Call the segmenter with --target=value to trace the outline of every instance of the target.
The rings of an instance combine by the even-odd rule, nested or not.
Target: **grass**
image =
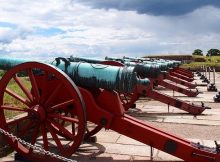
[[[5,73],[5,71],[1,70],[0,71],[0,77],[2,77]]]
[[[206,66],[215,67],[220,66],[220,63],[206,62],[192,62],[188,64],[184,64],[180,66],[183,68],[199,68],[203,65]]]
[[[207,61],[216,63],[220,63],[220,56],[213,56],[209,57],[206,57]]]
[[[194,59],[199,58],[204,58],[205,61],[203,62],[195,62],[195,61],[188,64],[184,64],[180,66],[183,68],[193,68],[191,69],[196,68],[194,69],[199,68],[203,65],[206,66],[216,67],[220,67],[220,56],[213,56],[209,57],[203,56],[193,56]]]
[[[22,108],[26,108],[26,105],[25,105],[13,97],[6,93],[4,93],[4,97],[3,102],[4,105],[11,105],[16,106]],[[26,99],[27,98],[26,96],[14,80],[12,79],[9,83],[7,87],[8,88],[20,96],[21,96]],[[21,112],[14,111],[4,110],[5,116],[9,119],[10,119],[19,114],[21,114]],[[20,79],[26,88],[30,90],[31,88],[31,84],[29,80],[29,78],[22,77],[18,78]]]

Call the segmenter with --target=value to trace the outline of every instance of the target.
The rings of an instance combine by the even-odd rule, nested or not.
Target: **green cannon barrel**
[[[180,61],[170,60],[158,59],[160,60],[155,60],[155,62],[159,63],[163,63],[167,64],[168,67],[171,68],[177,67],[180,63]]]
[[[123,59],[127,59],[128,60],[130,59],[132,61],[142,61],[144,63],[151,64],[155,63],[160,65],[161,71],[165,71],[169,69],[170,68],[172,68],[180,65],[181,63],[180,61],[172,60],[168,60],[153,58],[152,59],[148,58],[128,57],[124,56]],[[166,66],[168,67],[165,67]]]
[[[158,62],[152,61],[144,61],[143,64],[151,65],[149,64],[154,65],[158,65],[161,71],[168,71],[169,69],[168,65],[167,64],[167,63]]]
[[[57,61],[57,59],[51,63],[53,65],[64,71],[68,76],[70,76],[76,85],[85,87],[100,88],[112,90],[115,90],[119,92],[131,92],[134,90],[135,86],[142,83],[137,77],[133,67],[121,67],[113,66],[98,64],[94,64],[82,62],[70,62],[68,63],[62,60]],[[4,58],[0,58],[0,69],[4,70],[8,70],[19,64],[30,61],[31,60],[18,59]],[[150,84],[150,81],[145,80],[144,84]]]
[[[123,63],[124,63],[124,59],[112,57],[107,57],[106,55],[105,60],[116,61]]]
[[[156,78],[160,75],[162,70],[164,70],[163,67],[156,64],[150,64],[136,63],[124,60],[125,59],[121,59],[115,58],[105,57],[106,60],[112,60],[116,61],[119,60],[125,64],[127,66],[131,66],[135,68],[135,70],[139,76],[147,78]],[[124,58],[129,59],[128,57],[124,57]]]
[[[134,61],[138,61],[142,63],[142,64],[146,64],[147,67],[144,67],[148,70],[146,71],[150,71],[151,74],[148,74],[148,77],[154,78],[158,77],[161,71],[165,71],[169,70],[169,68],[168,63],[161,62],[157,61],[152,61],[151,59],[147,58],[141,58],[135,57],[137,58],[132,57],[128,57],[124,56],[123,58],[126,63],[126,59],[127,60]],[[141,75],[144,75],[143,70],[142,68],[138,67],[138,71],[141,71]],[[161,70],[158,70],[158,66],[159,68]],[[147,77],[147,75],[144,76]],[[124,64],[129,64],[127,63]],[[156,75],[153,75],[154,74]]]
[[[128,67],[133,67],[135,72],[136,72],[138,76],[140,76],[144,78],[156,78],[160,75],[161,71],[161,66],[159,66],[155,64],[146,64],[131,62],[127,62],[125,61],[122,63]],[[106,60],[99,59],[86,58],[80,57],[70,57],[70,61],[83,61],[91,63],[100,63]],[[106,57],[106,58],[111,60],[116,61],[120,60],[121,59],[111,58]]]
[[[121,92],[132,92],[137,84],[137,78],[133,68],[129,67],[119,67],[106,65],[98,64],[94,64],[82,62],[70,62],[69,66],[66,69],[66,63],[64,62],[60,62],[60,65],[53,61],[53,65],[66,72],[76,84],[80,86],[93,87],[106,89],[115,90]]]
[[[69,61],[74,62],[85,62],[89,63],[98,64],[106,60],[102,59],[96,58],[80,57],[77,57],[69,56],[71,57],[67,59],[69,59]]]
[[[0,58],[0,69],[3,70],[8,70],[19,64],[29,61],[24,59],[9,58]]]
[[[173,68],[173,63],[171,61],[161,60],[157,60],[154,62],[158,63],[162,63],[166,64],[168,68]]]
[[[179,66],[180,65],[180,61],[170,60],[164,60],[169,63],[173,68]]]
[[[142,62],[148,59],[137,57],[131,57],[123,56],[123,59],[129,61],[129,60],[132,61],[138,62]]]
[[[181,61],[173,60],[174,64],[177,66],[181,65]]]
[[[140,63],[128,62],[124,62],[124,64],[130,67],[134,67],[134,71],[137,72],[137,75],[142,77],[143,78],[156,78],[161,74],[161,70],[159,65],[155,64],[146,64]]]
[[[181,63],[180,61],[172,60],[156,59],[155,57],[154,59],[146,58],[130,57],[123,56],[125,57],[123,57],[124,61],[124,62],[129,61],[129,60],[135,62],[133,61],[137,62],[137,61],[141,62],[145,64],[155,64],[159,65],[161,71],[166,71],[172,68],[179,66]]]

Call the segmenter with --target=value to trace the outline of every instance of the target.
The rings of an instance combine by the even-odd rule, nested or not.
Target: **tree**
[[[216,49],[212,49],[208,50],[208,51],[206,56],[220,56],[220,50]]]
[[[193,53],[191,54],[194,55],[203,56],[203,53],[201,49],[195,49]]]

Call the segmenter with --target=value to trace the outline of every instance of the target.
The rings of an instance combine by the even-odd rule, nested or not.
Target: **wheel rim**
[[[8,71],[3,77],[0,82],[0,127],[9,132],[14,133],[11,127],[19,124],[19,137],[26,140],[26,136],[31,136],[31,140],[28,140],[31,144],[39,146],[47,150],[63,156],[70,156],[74,153],[81,143],[84,137],[86,122],[85,107],[81,96],[78,89],[68,76],[60,70],[50,65],[34,62],[28,62],[17,66]],[[28,159],[42,159],[46,158],[46,155],[39,156],[38,152],[23,145],[14,139],[7,137],[9,144],[18,152]],[[19,87],[22,94],[18,94],[15,90],[16,88],[10,90],[10,83],[13,81]],[[5,116],[9,113],[15,114],[19,112],[23,113],[15,118],[17,119],[10,120]],[[25,73],[27,81],[31,85],[28,89],[23,78],[17,76]],[[55,87],[50,85],[55,83]],[[7,96],[12,99],[7,99]],[[17,100],[16,102],[12,100],[13,99]],[[63,136],[59,135],[63,133]],[[35,73],[39,72],[39,74]]]

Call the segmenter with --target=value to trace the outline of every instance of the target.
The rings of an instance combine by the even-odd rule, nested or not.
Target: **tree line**
[[[218,49],[211,49],[207,51],[206,56],[220,56],[220,50]],[[192,54],[192,55],[203,56],[204,55],[202,50],[200,49],[195,49]]]

